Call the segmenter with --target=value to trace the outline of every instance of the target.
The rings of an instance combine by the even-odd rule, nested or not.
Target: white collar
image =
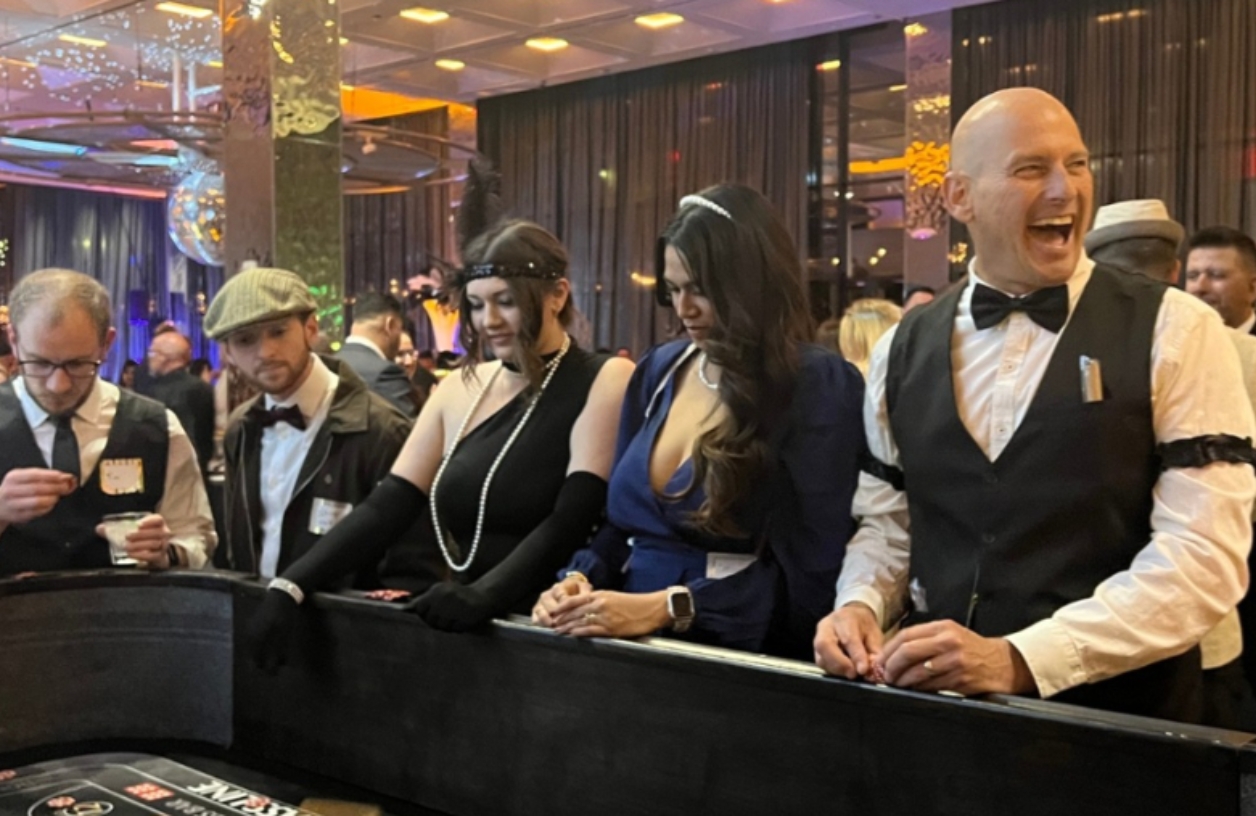
[[[14,390],[18,397],[29,426],[33,429],[38,427],[50,418],[48,412],[36,402],[25,386],[24,376],[18,376],[14,381]],[[104,394],[103,383],[97,375],[83,403],[75,410],[73,415],[91,424],[98,425]]]
[[[332,374],[317,354],[311,354],[311,369],[309,375],[296,392],[283,401],[276,401],[269,393],[265,397],[265,403],[268,408],[296,405],[300,408],[302,414],[308,421],[316,415],[328,393],[332,382]]]
[[[1083,251],[1079,259],[1073,274],[1067,282],[1070,314],[1078,301],[1093,271],[1095,264]],[[1010,297],[1021,297],[1002,290],[992,285],[980,276],[976,269],[976,256],[969,262],[967,286],[961,301],[960,308],[967,314],[971,301],[972,291],[978,283],[1000,292]]]
[[[1245,321],[1236,328],[1236,330],[1242,333],[1247,334],[1251,333],[1254,326],[1256,326],[1256,312],[1253,312]]]

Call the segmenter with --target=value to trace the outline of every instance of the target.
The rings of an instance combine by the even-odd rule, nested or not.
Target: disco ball
[[[172,190],[168,198],[167,214],[168,234],[178,249],[190,259],[209,266],[221,266],[224,260],[223,245],[223,233],[225,222],[225,202],[223,176],[219,173],[197,171],[189,174]]]

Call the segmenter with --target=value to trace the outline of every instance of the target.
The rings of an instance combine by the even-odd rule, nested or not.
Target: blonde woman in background
[[[838,334],[839,350],[843,357],[857,368],[867,378],[869,360],[873,349],[880,338],[902,319],[902,309],[897,305],[885,299],[868,298],[856,301],[847,309],[840,322]]]

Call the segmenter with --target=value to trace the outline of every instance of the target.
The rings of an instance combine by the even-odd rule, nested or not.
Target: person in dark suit
[[[1253,303],[1256,298],[1256,242],[1244,233],[1230,227],[1218,226],[1204,229],[1189,237],[1186,263],[1185,286],[1187,292],[1200,298],[1218,312],[1227,326],[1256,336],[1256,313],[1253,309]]]
[[[405,371],[393,361],[399,350],[403,324],[401,303],[393,296],[369,291],[356,297],[354,308],[354,317],[349,336],[337,356],[351,367],[366,383],[369,389],[383,397],[411,420],[417,416],[419,405]]]
[[[191,345],[187,338],[175,330],[156,335],[150,343],[147,368],[150,376],[146,386],[146,395],[166,406],[177,416],[192,441],[202,473],[206,471],[214,452],[215,408],[212,386],[190,373]]]

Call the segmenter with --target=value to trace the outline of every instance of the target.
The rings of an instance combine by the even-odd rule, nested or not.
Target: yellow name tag
[[[142,493],[144,489],[144,478],[142,460],[138,458],[124,459],[102,460],[99,467],[100,479],[102,492],[108,495],[122,495]]]

